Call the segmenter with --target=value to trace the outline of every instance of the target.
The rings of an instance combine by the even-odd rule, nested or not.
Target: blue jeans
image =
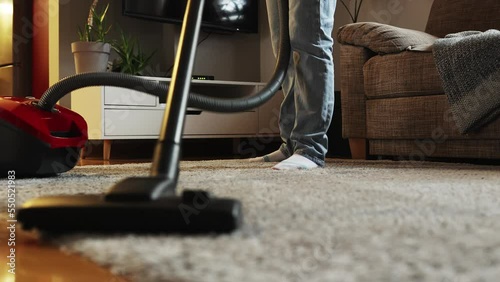
[[[334,108],[334,83],[333,42],[332,33],[333,29],[336,0],[289,0],[289,25],[291,46],[292,52],[289,67],[283,85],[284,99],[281,105],[279,123],[281,139],[283,143],[280,149],[283,154],[288,157],[294,154],[299,154],[311,160],[320,166],[324,166],[325,158],[328,148],[328,138],[326,134],[331,122]],[[273,49],[276,56],[279,40],[279,21],[277,4],[276,0],[266,0],[270,26]]]

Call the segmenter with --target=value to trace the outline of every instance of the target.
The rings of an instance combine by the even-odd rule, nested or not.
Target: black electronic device
[[[215,78],[214,76],[208,75],[192,75],[192,79],[195,80],[214,80]]]
[[[232,0],[228,1],[212,0],[207,0],[204,6],[201,29],[206,29],[211,31],[257,33],[258,31],[258,1],[254,0]],[[181,24],[186,7],[186,1],[176,0],[149,0],[145,1],[129,0],[123,0],[123,15],[138,18],[162,22],[166,23]]]

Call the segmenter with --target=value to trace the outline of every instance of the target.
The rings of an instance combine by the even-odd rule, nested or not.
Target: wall
[[[416,1],[412,0],[380,0],[376,1],[364,1],[360,16],[360,21],[372,21],[394,25],[400,27],[414,29],[424,31],[425,27],[433,0],[420,0]]]

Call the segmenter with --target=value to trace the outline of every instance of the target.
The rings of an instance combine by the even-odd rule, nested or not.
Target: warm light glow
[[[6,282],[15,282],[16,279],[14,274],[11,274],[7,272],[9,268],[7,266],[4,271],[2,275],[0,275],[0,280]]]
[[[12,15],[13,13],[13,4],[5,3],[0,3],[0,14],[5,15]]]

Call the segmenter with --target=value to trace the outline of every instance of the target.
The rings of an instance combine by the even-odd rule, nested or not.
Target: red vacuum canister
[[[34,99],[15,97],[0,97],[0,171],[4,176],[10,171],[15,171],[16,176],[34,177],[55,175],[72,169],[78,162],[81,150],[85,145],[88,139],[86,122],[80,115],[64,107],[57,105],[50,111],[45,111],[36,106],[38,100]]]

